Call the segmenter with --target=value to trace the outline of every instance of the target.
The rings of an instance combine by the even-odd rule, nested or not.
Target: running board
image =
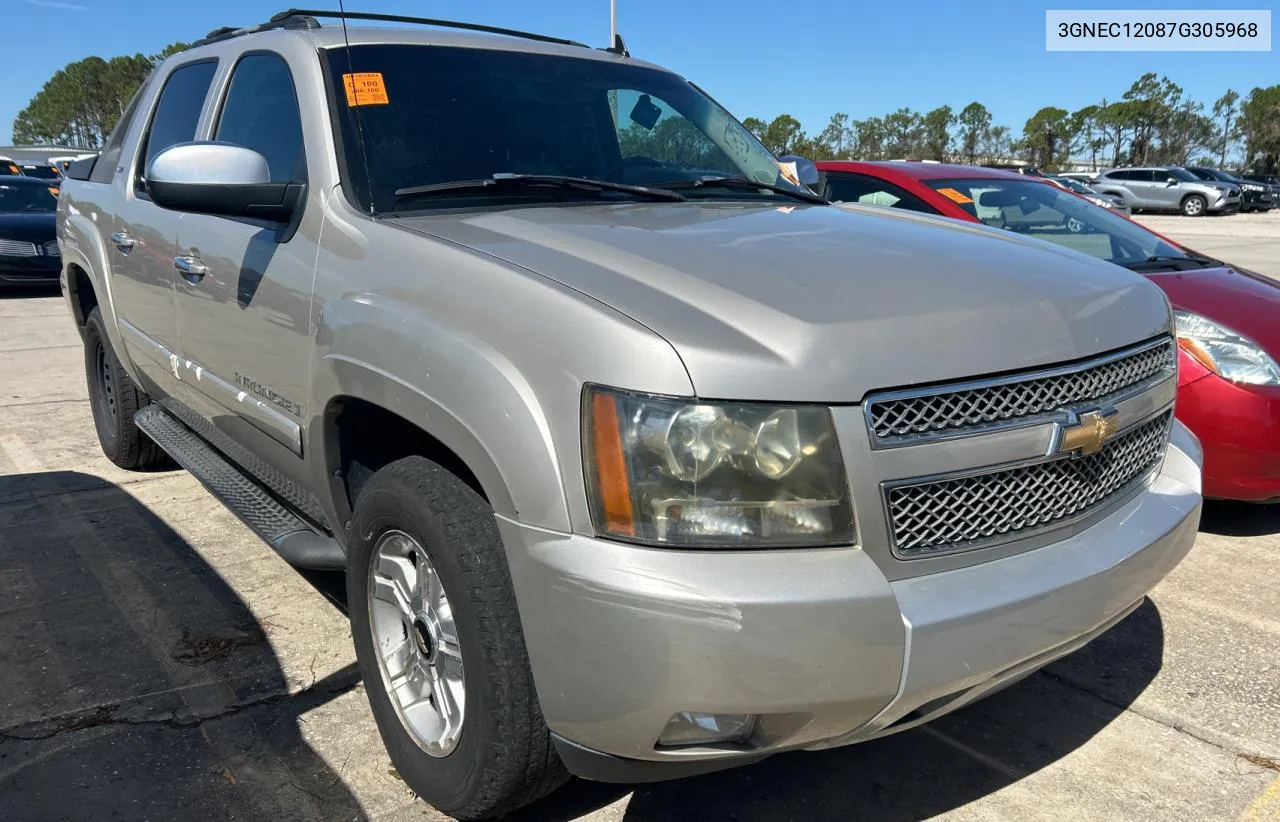
[[[194,476],[219,500],[285,560],[296,567],[311,569],[338,570],[346,568],[346,556],[340,545],[331,537],[321,534],[220,454],[177,419],[158,405],[152,404],[138,411],[134,418],[135,424],[177,462]]]

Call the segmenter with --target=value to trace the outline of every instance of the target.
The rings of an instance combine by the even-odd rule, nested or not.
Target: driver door
[[[183,398],[189,424],[269,485],[279,485],[281,473],[299,484],[308,477],[302,463],[311,355],[311,305],[315,252],[313,224],[320,204],[304,202],[303,211],[287,225],[264,220],[185,214],[178,230],[174,260],[179,340],[185,362]],[[214,139],[251,149],[266,157],[273,182],[307,180],[302,124],[292,76],[285,58],[277,54],[258,51],[243,55],[233,66],[212,135]]]

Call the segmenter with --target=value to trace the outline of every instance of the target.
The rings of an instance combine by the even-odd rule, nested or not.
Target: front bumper
[[[36,255],[19,257],[7,256],[0,256],[0,285],[55,285],[60,281],[61,261],[57,256]]]
[[[1201,506],[1198,444],[1177,424],[1165,461],[1147,488],[1088,529],[1041,548],[962,568],[892,581],[867,553],[857,548],[745,552],[657,550],[545,531],[500,519],[543,715],[578,775],[624,782],[628,762],[641,779],[663,778],[750,762],[782,750],[841,746],[890,733],[933,718],[1004,686],[1076,648],[1126,614],[1182,559],[1194,541]],[[669,718],[681,711],[760,715],[749,743],[665,750],[656,743]]]
[[[1239,195],[1231,196],[1224,195],[1215,199],[1211,198],[1206,211],[1213,213],[1226,213],[1240,210],[1242,201]]]
[[[1199,438],[1204,452],[1204,493],[1205,497],[1255,502],[1280,501],[1280,387],[1238,385],[1205,370],[1201,378],[1182,382],[1178,390],[1177,415]]]
[[[1275,201],[1271,192],[1267,191],[1259,192],[1251,191],[1247,191],[1242,194],[1242,208],[1247,209],[1268,210],[1275,206]]]

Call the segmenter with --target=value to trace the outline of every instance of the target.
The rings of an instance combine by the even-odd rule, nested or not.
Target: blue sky
[[[762,0],[619,0],[619,27],[634,55],[667,66],[694,80],[740,117],[791,113],[812,133],[821,129],[832,112],[844,111],[856,118],[882,114],[906,105],[921,111],[947,103],[957,109],[977,99],[1017,133],[1037,107],[1053,104],[1070,110],[1106,97],[1114,100],[1145,70],[1168,75],[1194,97],[1210,104],[1229,86],[1245,93],[1254,86],[1280,83],[1280,57],[1276,52],[1170,53],[1046,53],[1044,45],[1045,8],[1205,8],[1215,3],[1142,2],[1136,0],[980,3],[944,0],[766,2]],[[256,23],[300,0],[0,0],[8,33],[0,60],[0,144],[8,144],[13,118],[58,67],[85,56],[157,51],[171,41],[196,39],[215,27]],[[347,8],[458,19],[528,29],[604,45],[609,35],[609,0],[352,0]],[[337,8],[337,0],[308,0],[320,6]],[[1247,0],[1234,7],[1267,8]]]

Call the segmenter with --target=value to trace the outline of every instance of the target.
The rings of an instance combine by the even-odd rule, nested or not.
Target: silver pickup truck
[[[550,792],[570,774],[617,782],[660,780],[749,763],[779,752],[847,745],[910,728],[992,693],[1089,641],[1128,614],[1191,548],[1201,507],[1198,444],[1174,418],[1176,350],[1166,298],[1141,276],[1029,238],[906,212],[828,207],[805,186],[806,164],[780,162],[709,96],[679,76],[625,54],[535,35],[449,26],[325,26],[288,13],[255,28],[220,32],[165,61],[141,90],[96,162],[79,165],[61,189],[58,225],[66,300],[82,331],[94,422],[104,451],[119,466],[146,470],[175,459],[291,563],[346,569],[353,638],[373,714],[398,773],[425,800],[462,819],[499,815]]]

